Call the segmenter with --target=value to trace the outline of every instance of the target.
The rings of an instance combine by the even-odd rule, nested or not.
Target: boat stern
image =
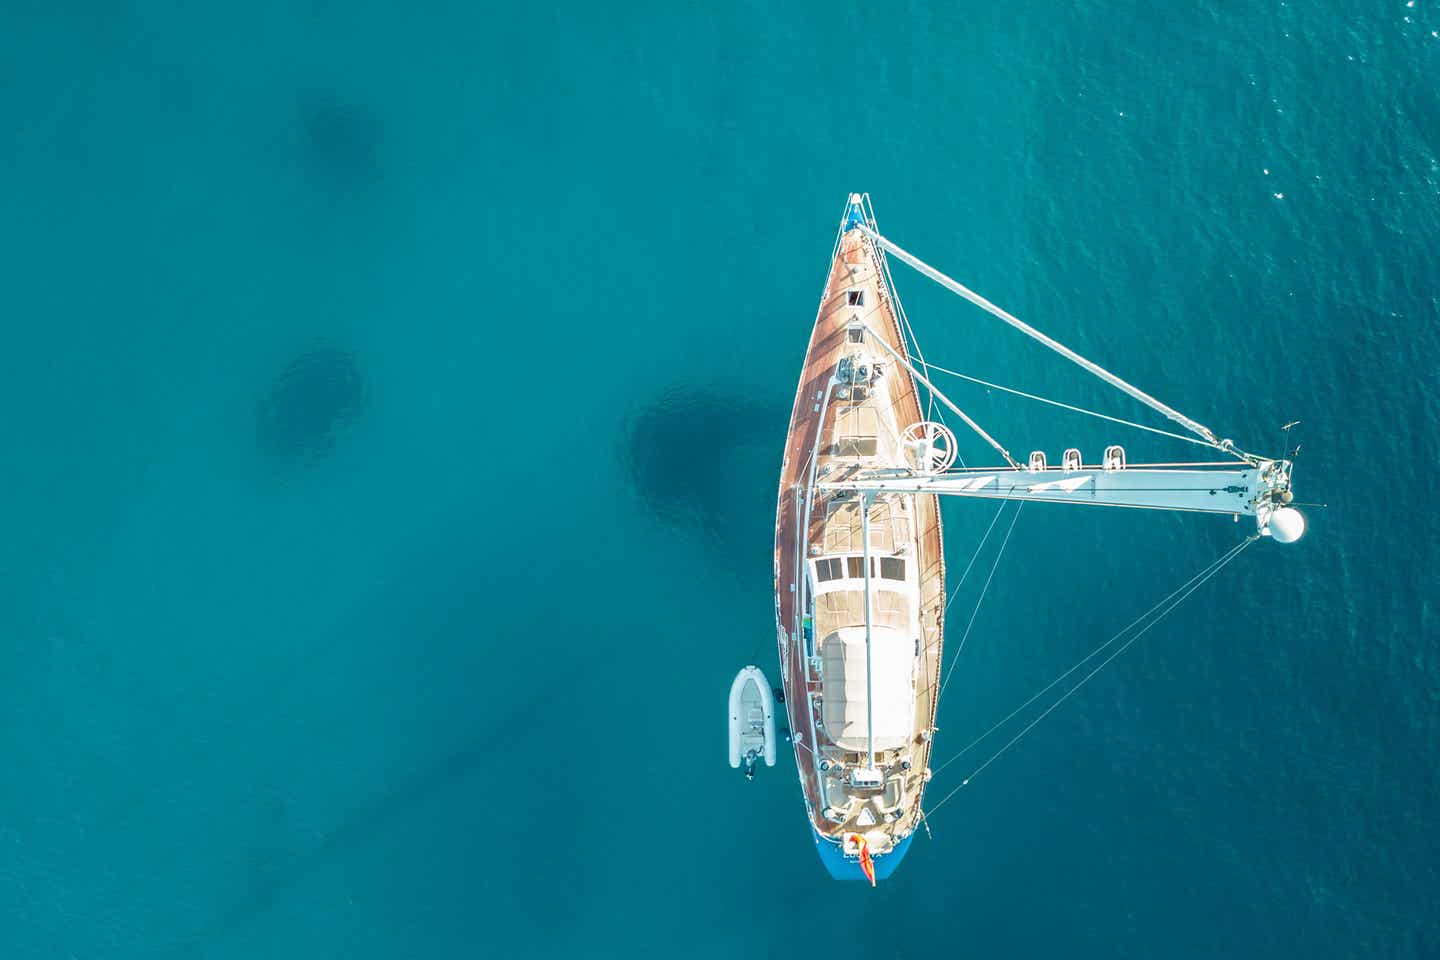
[[[815,833],[814,837],[820,859],[832,877],[836,880],[869,882],[863,869],[858,854],[847,854],[843,844]],[[888,879],[899,865],[914,838],[913,834],[897,842],[889,852],[871,855],[876,881]]]

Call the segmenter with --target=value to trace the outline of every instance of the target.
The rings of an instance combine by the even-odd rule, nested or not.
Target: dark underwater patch
[[[297,852],[291,843],[288,808],[271,800],[258,811],[260,839],[247,866],[243,889],[208,925],[192,937],[176,942],[165,955],[208,956],[209,951],[255,923],[256,918],[293,895],[296,887],[322,869],[340,860],[398,823],[404,823],[424,801],[453,789],[455,785],[483,770],[498,756],[518,748],[534,725],[530,718],[548,705],[551,694],[547,688],[523,702],[504,717],[488,724],[487,732],[411,778],[405,779],[363,807],[358,815],[322,835],[311,847]],[[573,783],[556,776],[542,765],[527,772],[527,782],[566,803],[580,803]],[[562,667],[555,680],[563,686],[577,682],[581,664]]]
[[[362,413],[368,401],[365,384],[352,354],[336,347],[321,345],[310,349],[289,363],[274,379],[262,403],[259,420],[259,438],[262,449],[273,456],[293,460],[326,455],[333,452],[338,435]]]
[[[377,165],[381,133],[380,124],[370,112],[332,96],[311,97],[302,103],[302,120],[309,157],[317,172],[324,176],[363,179],[369,178]]]
[[[768,569],[763,554],[772,537],[779,464],[785,432],[784,405],[762,403],[741,392],[702,388],[683,388],[669,391],[633,415],[627,425],[622,454],[632,488],[648,514],[666,524],[696,526],[703,532],[714,559],[722,566],[749,570],[758,560],[761,569]]]

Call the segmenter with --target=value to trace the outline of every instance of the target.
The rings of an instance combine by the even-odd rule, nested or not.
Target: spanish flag
[[[876,884],[873,859],[869,850],[868,844],[863,835],[857,834],[851,834],[850,839],[855,845],[859,853],[860,866],[873,888]]]

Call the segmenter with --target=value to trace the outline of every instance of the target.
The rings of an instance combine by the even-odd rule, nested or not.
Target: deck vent
[[[1075,448],[1070,448],[1065,450],[1062,456],[1062,467],[1065,472],[1072,472],[1082,469],[1082,457],[1080,451]]]
[[[1028,468],[1030,472],[1043,472],[1047,466],[1046,457],[1043,451],[1034,451],[1030,454]]]
[[[1105,448],[1103,460],[1103,469],[1108,471],[1123,470],[1126,466],[1126,455],[1123,447],[1119,445],[1110,445]]]

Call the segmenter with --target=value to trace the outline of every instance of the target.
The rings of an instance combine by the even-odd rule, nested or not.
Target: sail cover
[[[867,749],[866,657],[865,627],[844,627],[826,637],[821,647],[823,694],[822,720],[828,737],[844,750],[862,752]],[[871,650],[871,687],[874,698],[874,750],[879,751],[904,747],[913,736],[915,709],[915,641],[894,628],[872,627]]]

